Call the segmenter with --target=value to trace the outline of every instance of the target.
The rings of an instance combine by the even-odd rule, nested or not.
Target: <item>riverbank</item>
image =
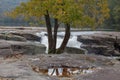
[[[22,29],[27,30],[33,30],[34,32],[34,30],[38,31],[39,30],[46,31],[46,28],[44,27],[31,27],[27,26],[29,27],[21,26],[0,26],[0,29],[9,30],[13,30],[14,29],[21,30],[19,29],[24,30]],[[79,28],[71,28],[71,31],[75,32],[84,31],[106,31],[110,32],[108,31],[115,32],[119,32],[119,31],[112,29],[98,29],[94,30],[89,28],[83,28],[85,29]],[[66,30],[62,27],[58,28],[58,31],[62,31]]]

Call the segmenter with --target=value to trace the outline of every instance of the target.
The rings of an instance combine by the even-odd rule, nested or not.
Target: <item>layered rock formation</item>
[[[114,47],[114,43],[116,40],[116,38],[114,37],[118,36],[118,38],[117,42],[120,43],[120,36],[119,38],[120,33],[118,32],[109,32],[111,33],[107,32],[109,33],[103,32],[99,33],[96,33],[92,35],[82,35],[78,36],[78,40],[77,38],[78,41],[83,43],[81,47],[87,50],[89,54],[96,54],[108,56],[120,56],[120,54],[119,50],[115,50]]]
[[[4,56],[4,57],[12,55],[13,54],[17,54],[15,53],[22,54],[38,54],[45,53],[46,47],[44,45],[40,44],[41,37],[36,36],[35,34],[26,32],[27,33],[23,32],[25,33],[21,32],[9,32],[9,31],[7,32],[1,32],[0,35],[0,56]],[[17,31],[17,29],[15,30]]]

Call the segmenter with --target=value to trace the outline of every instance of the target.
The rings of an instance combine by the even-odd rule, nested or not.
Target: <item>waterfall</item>
[[[82,44],[82,43],[78,41],[77,40],[77,36],[80,35],[86,35],[90,34],[88,35],[93,34],[96,32],[88,31],[82,31],[80,32],[71,32],[71,35],[67,45],[69,47],[79,48],[80,50],[80,48],[83,49],[80,47]],[[47,32],[39,32],[41,33],[36,33],[37,36],[41,37],[41,44],[45,45],[46,47],[46,54],[48,50],[48,45]],[[65,33],[63,32],[58,32],[57,35],[58,33],[57,38],[57,42],[56,47],[59,48],[63,40],[64,36]]]

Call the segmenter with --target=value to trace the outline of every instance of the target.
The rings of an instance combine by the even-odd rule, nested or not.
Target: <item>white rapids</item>
[[[88,35],[96,33],[95,31],[83,31],[79,32],[71,32],[71,36],[68,42],[67,46],[69,47],[82,48],[80,47],[82,43],[77,41],[77,36],[80,35]],[[46,47],[46,54],[48,50],[48,43],[47,32],[39,32],[41,33],[36,33],[37,36],[41,37],[41,44],[45,45]],[[57,40],[57,42],[56,47],[59,48],[63,40],[64,34],[66,33],[62,32],[58,32],[57,35],[58,35]]]

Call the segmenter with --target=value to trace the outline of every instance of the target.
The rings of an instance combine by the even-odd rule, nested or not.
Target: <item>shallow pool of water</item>
[[[32,67],[34,71],[38,73],[42,73],[46,75],[51,76],[64,77],[68,77],[76,75],[81,75],[93,73],[96,69],[95,67],[88,67],[84,68],[72,67],[68,67],[64,66],[60,67],[52,67],[54,66],[50,67],[47,69],[41,69],[37,67]]]

